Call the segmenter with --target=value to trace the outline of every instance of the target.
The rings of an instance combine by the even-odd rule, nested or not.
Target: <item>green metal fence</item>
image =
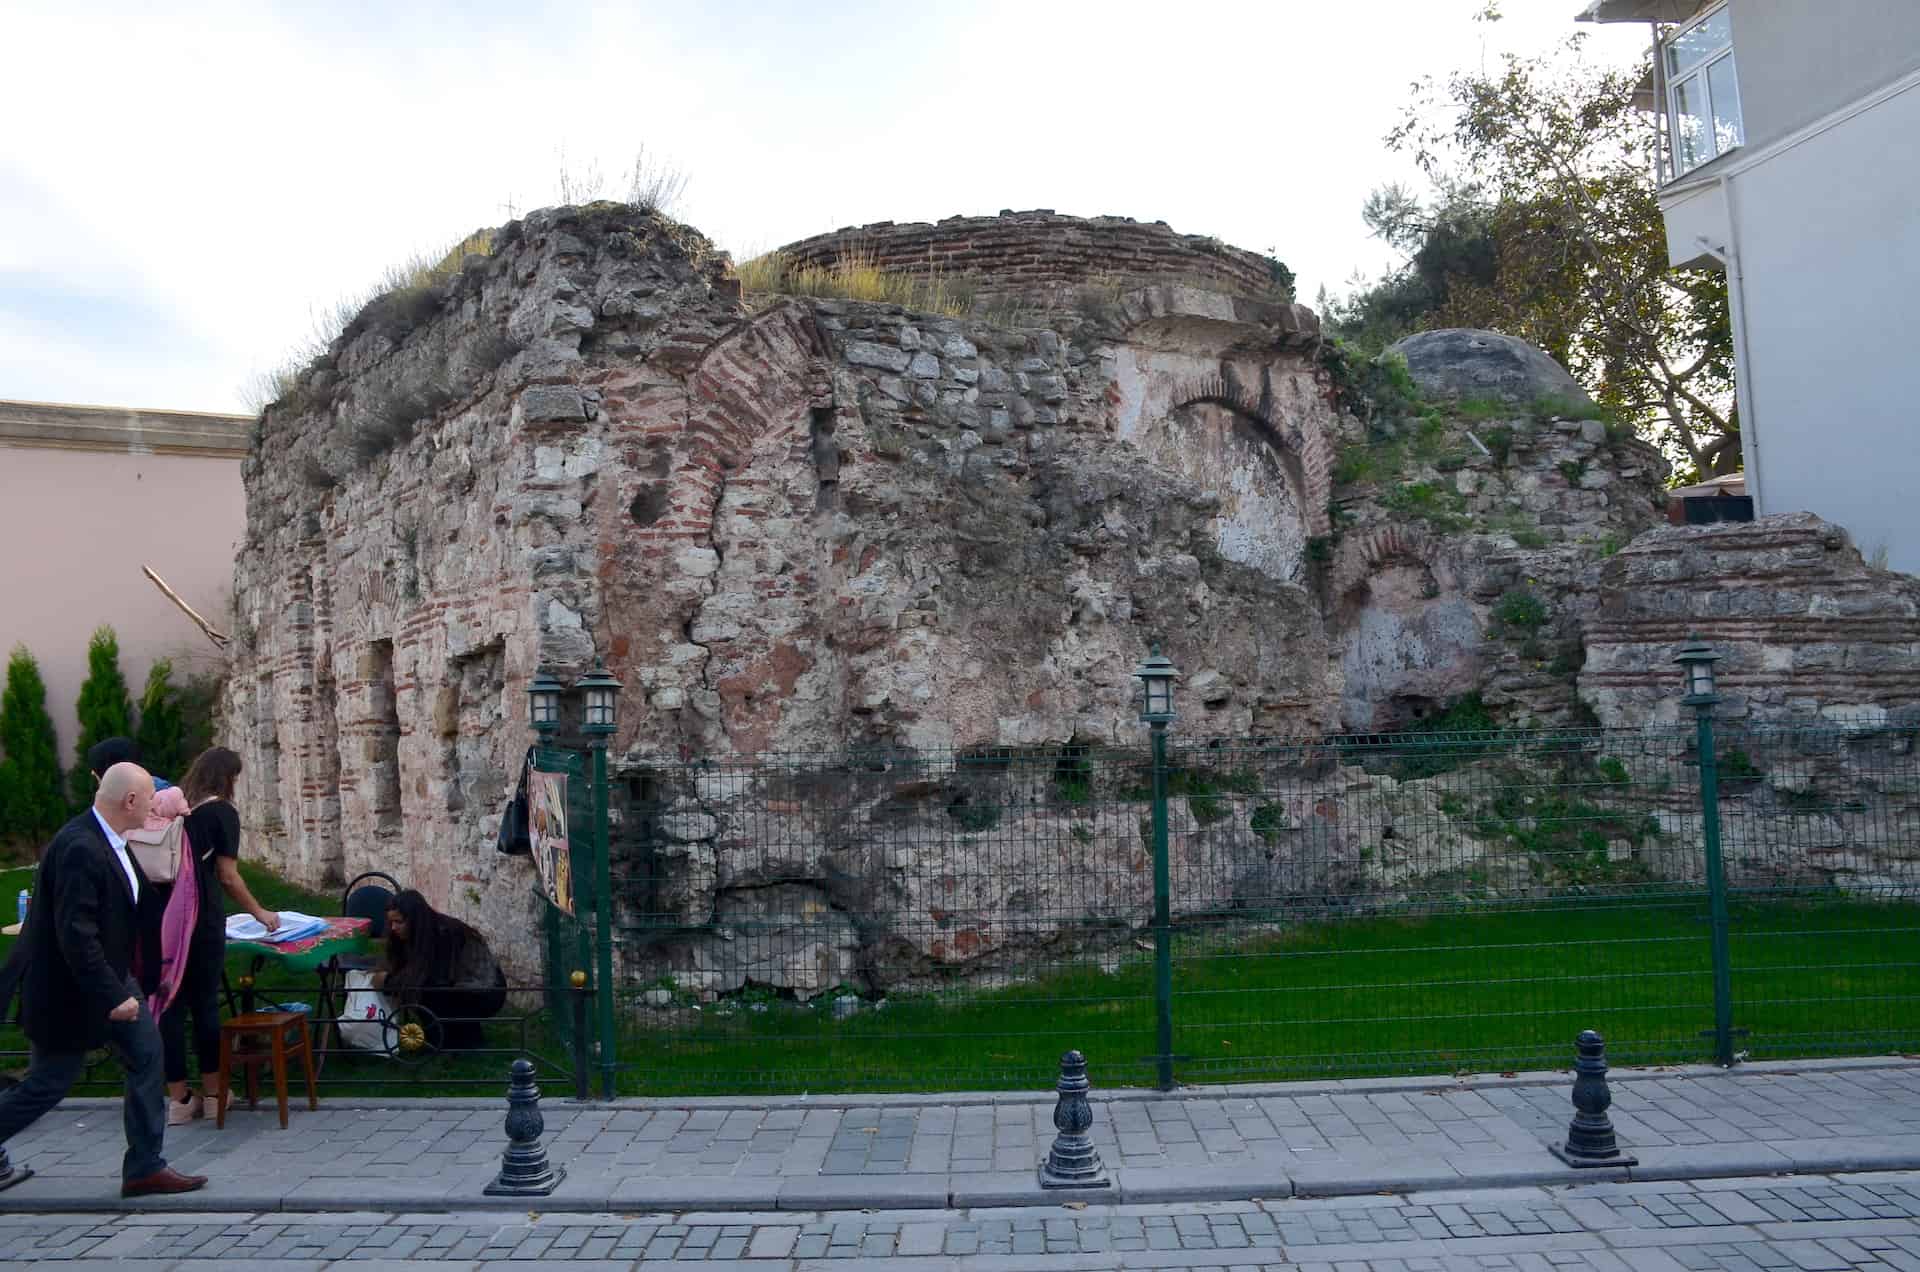
[[[1294,740],[1177,738],[1123,750],[1081,745],[633,763],[608,784],[604,753],[538,749],[536,769],[565,775],[572,908],[544,903],[547,966],[539,984],[516,985],[482,1052],[439,1056],[429,1047],[386,1061],[336,1054],[324,1076],[386,1090],[497,1083],[510,1054],[536,1057],[545,1083],[579,1094],[1047,1088],[1067,1046],[1086,1051],[1103,1086],[1564,1066],[1579,1029],[1601,1028],[1616,1064],[1920,1050],[1920,765],[1913,730],[1875,721],[1771,729],[1709,722],[1662,729],[1429,733]],[[3,1030],[0,1053],[25,1050],[14,1030]]]
[[[1043,1087],[1067,1045],[1087,1051],[1106,1085],[1561,1066],[1579,1029],[1600,1027],[1618,1064],[1910,1049],[1920,979],[1920,892],[1910,859],[1920,854],[1920,770],[1909,733],[1864,727],[1736,729],[1721,724],[1702,752],[1696,728],[1407,735],[1291,741],[1170,739],[1164,754],[1073,745],[948,753],[908,752],[652,765],[628,773],[614,792],[610,912],[619,1089],[647,1093]],[[1710,852],[1706,808],[1715,810],[1722,862]]]

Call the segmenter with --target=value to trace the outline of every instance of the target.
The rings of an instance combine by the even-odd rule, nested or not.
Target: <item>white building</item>
[[[1590,0],[1581,20],[1653,22],[1656,53],[1647,103],[1665,116],[1661,203],[1672,264],[1722,267],[1728,278],[1747,489],[1759,514],[1808,510],[1848,527],[1862,551],[1898,569],[1920,573],[1920,357],[1915,316],[1920,307],[1920,0]]]

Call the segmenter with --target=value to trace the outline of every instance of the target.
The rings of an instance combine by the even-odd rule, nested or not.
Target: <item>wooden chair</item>
[[[244,1071],[249,1105],[256,1106],[255,1069],[269,1065],[273,1076],[281,1130],[288,1127],[288,1099],[287,1070],[289,1057],[297,1055],[303,1063],[310,1111],[318,1109],[317,1089],[307,1016],[304,1012],[265,1011],[240,1014],[221,1023],[219,1061],[224,1097],[217,1102],[216,1129],[223,1129],[227,1104],[230,1100],[235,1067]]]

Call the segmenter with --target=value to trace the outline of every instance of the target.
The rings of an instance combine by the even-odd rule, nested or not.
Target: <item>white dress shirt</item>
[[[100,815],[98,809],[94,807],[91,811],[113,850],[121,867],[126,874],[135,902],[139,897],[139,887],[138,876],[127,852],[125,839],[111,828]]]

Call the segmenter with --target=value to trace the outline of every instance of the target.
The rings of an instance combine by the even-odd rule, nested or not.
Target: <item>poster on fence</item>
[[[566,794],[566,774],[536,771],[529,773],[529,835],[533,857],[543,890],[552,905],[571,916],[574,910]]]

